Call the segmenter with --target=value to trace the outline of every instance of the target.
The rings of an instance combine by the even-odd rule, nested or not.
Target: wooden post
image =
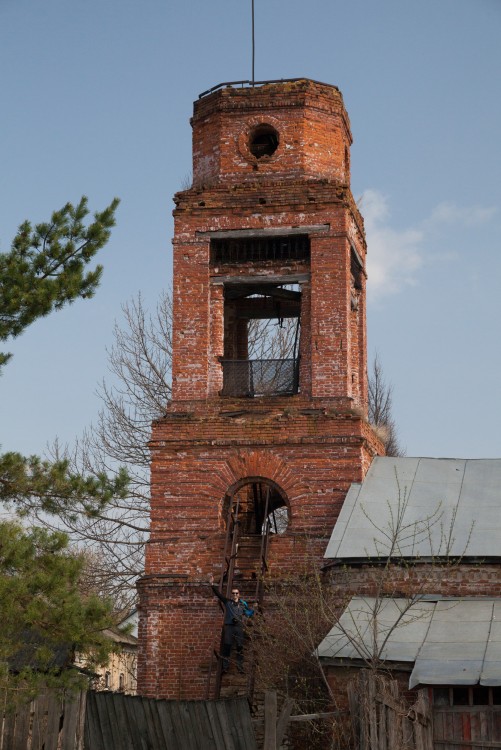
[[[276,736],[276,750],[280,750],[279,749],[283,741],[286,730],[292,711],[294,705],[294,701],[290,698],[287,698],[283,706],[277,723]]]
[[[276,692],[272,691],[265,691],[264,712],[264,746],[263,750],[277,750],[277,699]]]

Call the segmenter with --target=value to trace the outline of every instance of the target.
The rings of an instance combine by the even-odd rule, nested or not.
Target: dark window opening
[[[229,517],[230,504],[234,516],[238,508],[238,521],[241,535],[259,535],[266,534],[268,526],[269,533],[282,535],[286,532],[289,521],[289,511],[286,501],[280,492],[268,482],[257,480],[246,483],[231,495],[227,496],[225,500],[225,516]]]
[[[479,686],[472,690],[472,701],[473,705],[489,705],[490,702],[489,697],[489,688],[480,686]]]
[[[351,251],[350,263],[352,282],[355,289],[362,290],[363,285],[362,282],[362,277],[363,271],[356,252],[352,246]]]
[[[453,705],[465,706],[470,704],[469,701],[469,688],[457,687],[459,688],[453,688]]]
[[[299,343],[301,300],[301,293],[297,284],[291,285],[237,283],[225,285],[224,332],[224,355],[222,359],[223,375],[223,396],[244,397],[292,395],[299,391]]]
[[[279,135],[276,129],[272,126],[268,124],[261,124],[252,130],[249,140],[249,148],[253,156],[259,159],[265,156],[270,156],[274,154],[278,147],[279,143]]]
[[[289,236],[259,237],[216,239],[211,239],[210,258],[212,265],[231,265],[247,263],[260,263],[268,261],[289,261],[293,260],[308,261],[310,256],[310,243],[308,235],[293,235]]]
[[[473,686],[465,686],[443,687],[433,688],[433,704],[436,708],[461,707],[466,706],[471,707],[476,706],[501,705],[501,687]]]

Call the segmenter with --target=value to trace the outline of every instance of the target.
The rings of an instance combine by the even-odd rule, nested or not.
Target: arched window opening
[[[281,535],[286,532],[290,518],[288,500],[282,489],[271,480],[260,477],[249,477],[234,484],[226,494],[223,505],[223,513],[226,534],[220,579],[220,585],[225,589],[227,597],[236,581],[244,596],[261,606],[264,594],[264,581],[268,568],[268,557],[270,545],[273,536]]]
[[[243,482],[243,483],[226,496],[224,506],[227,528],[229,523],[237,521],[240,529],[240,535],[261,535],[267,533],[266,525],[270,534],[285,534],[289,521],[289,510],[285,495],[275,483],[261,478],[252,478]]]

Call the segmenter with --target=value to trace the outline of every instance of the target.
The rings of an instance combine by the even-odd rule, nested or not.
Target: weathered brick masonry
[[[226,519],[225,499],[247,481],[275,487],[288,514],[287,531],[270,539],[269,574],[280,578],[303,558],[306,544],[314,546],[320,558],[350,484],[363,478],[373,456],[384,450],[366,421],[367,406],[365,280],[366,249],[363,222],[350,191],[349,156],[352,135],[340,92],[334,87],[303,80],[248,88],[223,87],[195,102],[193,120],[193,187],[175,196],[174,276],[173,389],[166,416],[154,423],[151,442],[152,469],[151,532],[147,550],[145,575],[140,583],[140,629],[139,690],[145,695],[176,698],[204,698],[209,660],[220,631],[221,616],[207,586],[207,574],[221,571]],[[245,309],[257,318],[254,288],[262,306],[282,304],[301,314],[299,384],[290,395],[257,394],[254,398],[224,391],[223,360],[246,360],[247,353]],[[307,251],[283,253],[283,242],[292,248],[298,234]],[[223,240],[222,256],[215,255],[213,242]],[[269,249],[272,240],[279,249],[274,256]],[[287,296],[286,286],[300,290]]]

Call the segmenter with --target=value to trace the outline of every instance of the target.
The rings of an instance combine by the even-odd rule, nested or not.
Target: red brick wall
[[[220,574],[224,544],[223,502],[228,489],[245,478],[256,477],[277,483],[286,498],[290,520],[286,533],[270,540],[269,574],[279,578],[293,569],[313,546],[320,560],[350,483],[362,480],[373,456],[384,451],[365,420],[367,392],[364,291],[358,311],[352,312],[351,246],[365,263],[364,225],[349,189],[349,124],[340,93],[334,88],[305,81],[247,89],[224,89],[197,101],[193,121],[194,155],[194,187],[176,195],[174,251],[173,399],[164,418],[154,423],[151,442],[152,466],[151,534],[147,547],[145,576],[140,583],[140,612],[139,691],[151,696],[204,698],[210,653],[220,633],[221,613],[206,584],[208,573]],[[302,282],[300,393],[290,397],[249,399],[221,398],[222,371],[219,359],[224,354],[224,278],[255,277],[262,281],[272,275]],[[210,232],[225,230],[265,230],[281,227],[311,227],[327,225],[327,232],[304,229],[310,235],[311,259],[218,267],[210,266]],[[257,160],[248,151],[248,133],[262,121],[274,125],[280,134],[280,145],[274,155]]]
[[[301,391],[314,397],[353,398],[356,405],[366,408],[367,375],[365,303],[361,299],[355,326],[351,324],[351,294],[350,249],[353,242],[349,228],[354,218],[360,219],[349,195],[324,185],[293,191],[282,185],[273,187],[277,195],[270,195],[271,185],[263,184],[260,192],[269,195],[268,203],[252,213],[243,210],[238,196],[217,191],[217,207],[209,210],[208,199],[204,209],[193,209],[193,195],[183,194],[175,214],[176,233],[174,244],[173,402],[217,397],[221,386],[221,366],[218,359],[223,353],[222,277],[235,276],[255,276],[261,280],[272,274],[293,278],[310,273],[310,281],[303,284],[302,327],[303,346],[308,347],[303,358],[303,367],[311,366],[311,372],[302,385]],[[269,226],[304,227],[329,224],[329,232],[311,233],[311,261],[268,265],[265,269],[243,264],[236,268],[211,267],[209,263],[210,245],[205,232],[236,229],[262,230]],[[357,249],[360,256],[365,259],[363,235],[360,228]],[[297,205],[299,200],[306,200],[306,190],[319,201]],[[289,200],[288,210],[278,203],[278,195]]]
[[[425,594],[460,597],[465,596],[501,596],[501,565],[493,563],[472,563],[466,560],[455,564],[425,563],[427,562],[392,567],[389,574],[383,573],[381,567],[368,564],[361,566],[343,566],[332,568],[328,576],[330,583],[343,601],[354,595],[367,596],[398,596],[409,597]]]
[[[193,173],[195,187],[212,185],[220,181],[233,182],[260,180],[263,175],[289,180],[312,177],[333,180],[349,184],[349,158],[346,164],[346,150],[351,144],[350,125],[341,94],[336,87],[319,84],[306,80],[251,88],[223,88],[195,102],[192,121],[193,133]],[[258,160],[249,152],[248,141],[252,128],[266,122],[276,128],[280,136],[279,146],[271,157]]]

